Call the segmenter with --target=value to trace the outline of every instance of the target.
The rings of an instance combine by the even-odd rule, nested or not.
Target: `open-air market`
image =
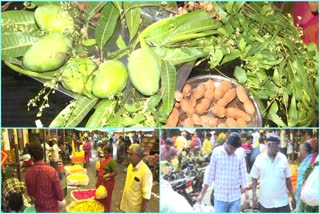
[[[318,129],[279,129],[275,130],[269,129],[244,130],[210,129],[163,129],[161,135],[160,172],[161,200],[160,211],[165,212],[264,212],[319,212],[319,182]],[[178,203],[171,203],[172,199]]]
[[[2,183],[2,195],[1,212],[159,212],[159,135],[157,129],[131,129],[95,130],[49,129],[2,129],[2,169],[1,173]]]

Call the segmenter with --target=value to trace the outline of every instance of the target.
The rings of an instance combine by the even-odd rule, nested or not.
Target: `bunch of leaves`
[[[215,4],[214,7],[218,12],[224,24],[218,30],[218,34],[205,41],[200,41],[208,47],[209,55],[208,57],[211,69],[237,59],[241,62],[240,66],[236,66],[233,75],[239,83],[243,85],[250,91],[258,105],[263,117],[265,120],[265,126],[271,125],[284,126],[314,126],[317,124],[318,112],[318,53],[315,44],[305,45],[301,39],[301,30],[292,24],[292,17],[283,15],[280,11],[272,7],[271,3],[254,2],[246,3],[239,7],[240,3],[229,2],[223,5]]]

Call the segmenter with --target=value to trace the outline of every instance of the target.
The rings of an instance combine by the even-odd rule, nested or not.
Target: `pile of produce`
[[[79,165],[74,165],[72,166],[65,166],[65,171],[66,175],[70,175],[76,173],[78,173],[87,174],[87,170],[81,166]]]
[[[13,70],[43,80],[45,88],[28,103],[28,108],[39,107],[38,119],[40,118],[45,108],[49,107],[49,95],[55,91],[58,85],[72,93],[75,99],[60,112],[49,126],[54,127],[76,127],[92,109],[96,109],[87,122],[85,127],[163,126],[168,122],[168,118],[174,107],[174,94],[176,90],[176,76],[182,64],[198,60],[197,65],[205,60],[210,68],[223,74],[218,68],[230,62],[238,62],[231,78],[248,90],[255,100],[264,119],[264,126],[316,126],[318,117],[318,53],[315,44],[305,45],[300,38],[301,30],[292,24],[292,17],[286,16],[273,7],[272,3],[260,2],[213,2],[203,10],[186,11],[184,15],[168,14],[167,10],[172,9],[173,3],[141,2],[89,2],[85,8],[78,8],[67,2],[29,2],[25,4],[26,9],[2,12],[2,61]],[[150,15],[156,19],[151,21],[145,14],[149,10]],[[205,114],[209,109],[199,111]]]
[[[104,205],[99,202],[95,200],[83,200],[79,201],[74,201],[69,205],[67,206],[66,211],[69,212],[104,212]]]
[[[76,200],[95,199],[94,198],[96,193],[96,189],[86,189],[82,190],[75,190],[71,192],[71,196]]]
[[[88,175],[84,174],[77,173],[67,176],[67,185],[81,185],[85,186],[89,184],[89,179]]]

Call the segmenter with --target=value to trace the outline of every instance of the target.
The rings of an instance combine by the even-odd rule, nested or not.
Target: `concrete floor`
[[[116,178],[115,189],[114,187],[113,193],[111,209],[111,212],[121,212],[119,208],[124,185],[126,176],[126,164],[118,164],[118,174]],[[86,186],[80,187],[68,186],[67,190],[68,192],[66,197],[65,198],[67,205],[71,203],[73,200],[71,196],[71,191],[78,189],[76,188],[83,189],[95,189],[96,179],[97,179],[95,165],[97,160],[96,155],[96,151],[91,152],[93,153],[90,163],[90,167],[86,168],[87,170],[87,174],[89,178],[89,184]],[[159,181],[157,176],[154,180],[152,190],[152,196],[149,202],[148,209],[147,207],[147,212],[159,212]],[[66,176],[63,176],[62,184],[66,184]],[[63,166],[72,165],[71,162],[67,163],[66,161]],[[24,180],[24,172],[23,170],[22,176],[22,180]]]

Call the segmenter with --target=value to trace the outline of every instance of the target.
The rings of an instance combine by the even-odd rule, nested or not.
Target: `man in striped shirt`
[[[249,200],[249,196],[247,191],[248,185],[246,175],[246,165],[244,157],[243,152],[237,149],[237,148],[241,147],[241,140],[240,135],[236,132],[232,132],[228,137],[227,141],[222,145],[217,147],[213,150],[210,162],[206,170],[204,177],[204,181],[202,189],[198,197],[197,202],[200,204],[209,186],[214,182],[215,185],[214,190],[214,212],[241,212],[241,188],[245,193],[245,206],[248,206]]]

